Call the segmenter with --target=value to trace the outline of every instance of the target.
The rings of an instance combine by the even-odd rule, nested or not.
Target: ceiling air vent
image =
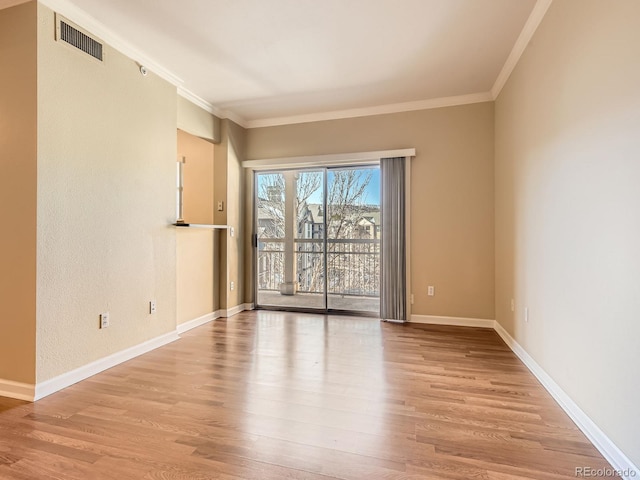
[[[62,17],[58,15],[57,20],[57,40],[62,41],[80,50],[98,60],[102,62],[103,60],[103,44],[82,31],[78,28]]]

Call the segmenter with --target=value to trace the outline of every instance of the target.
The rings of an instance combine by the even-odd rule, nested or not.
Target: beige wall
[[[566,0],[554,2],[496,103],[496,309],[497,319],[568,394],[635,463],[640,466],[640,416],[634,414],[640,404],[640,349],[637,342],[640,337],[640,214],[640,134],[640,28],[640,2],[633,0],[606,2],[596,0]],[[524,322],[524,306],[529,307],[530,321]],[[516,312],[510,310],[510,299],[515,298]]]
[[[177,124],[178,128],[200,138],[209,140],[215,143],[219,143],[221,139],[220,124],[220,119],[180,96],[177,96]]]
[[[75,49],[54,41],[54,13],[38,4],[38,127],[37,380],[41,382],[126,348],[174,330],[176,326],[176,230],[168,225],[175,220],[176,146],[176,89],[152,73],[142,77],[135,62],[106,45],[106,60],[103,65]],[[99,315],[103,310],[111,313],[111,327],[103,330],[98,329]],[[148,301],[157,299],[157,314],[148,315]]]
[[[494,319],[494,307],[493,136],[493,103],[481,103],[462,106],[349,119],[252,129],[247,131],[247,158],[252,159],[396,149],[416,147],[417,155],[412,162],[411,205],[412,282],[415,299],[413,315],[434,315]],[[428,298],[426,289],[430,284],[436,287],[436,295]]]
[[[176,233],[176,251],[177,323],[181,324],[214,312],[218,304],[217,285],[214,271],[217,275],[218,236],[220,232],[206,229],[177,228]],[[184,217],[187,222],[207,224],[213,223],[213,144],[207,141],[183,131],[178,130],[178,156],[186,156],[184,168]],[[179,124],[182,114],[178,111]]]
[[[214,148],[212,143],[178,129],[178,158],[186,157],[186,161],[183,165],[183,215],[186,223],[212,224],[214,219],[214,196],[213,187],[214,179],[213,156]]]
[[[214,201],[216,206],[219,201],[224,202],[224,211],[219,211],[215,208],[214,214],[215,224],[228,225],[235,230],[232,238],[230,230],[220,231],[220,255],[218,259],[219,271],[219,287],[220,309],[230,309],[244,302],[244,217],[247,213],[244,207],[244,182],[242,162],[245,158],[245,129],[229,120],[225,119],[221,123],[221,142],[215,145],[214,156]],[[234,291],[230,287],[230,282],[234,282]]]
[[[36,266],[36,185],[37,165],[36,136],[37,132],[36,35],[36,3],[32,2],[0,11],[0,169],[0,214],[3,224],[0,246],[0,379],[31,384],[35,382]]]
[[[243,220],[246,214],[244,192],[244,170],[242,165],[245,155],[246,130],[231,121],[225,120],[228,137],[227,201],[227,224],[235,230],[233,238],[230,231],[220,233],[226,234],[227,249],[226,253],[227,257],[227,308],[231,308],[244,303],[244,267],[245,263],[244,254],[245,225]],[[234,282],[235,286],[233,292],[229,288],[229,282]]]
[[[219,268],[217,264],[219,248],[218,230],[179,228],[176,233],[176,258],[177,318],[177,325],[196,319],[213,312],[218,309],[219,301],[217,293],[217,272]]]

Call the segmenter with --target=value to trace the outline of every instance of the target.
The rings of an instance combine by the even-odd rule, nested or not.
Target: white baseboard
[[[218,310],[177,326],[176,330],[121,351],[41,383],[37,383],[36,386],[0,380],[0,395],[31,401],[38,400],[112,367],[172,342],[180,338],[180,334],[221,317],[230,317],[245,310],[253,309],[253,304],[241,304],[228,310]]]
[[[224,310],[220,310],[221,314],[221,317],[226,318],[231,317],[243,311],[248,310],[253,310],[253,304],[247,303],[243,303],[229,309]]]
[[[241,304],[228,310],[221,309],[178,325],[177,328],[178,333],[181,334],[219,318],[228,318],[246,310],[254,310],[254,303],[244,303],[246,304]]]
[[[220,311],[218,310],[181,324],[177,325],[177,330],[178,334],[182,334],[192,329],[200,326],[210,322],[216,319],[221,317]]]
[[[411,315],[410,323],[430,324],[456,326],[476,327],[485,328],[494,328],[495,320],[474,318],[454,317],[423,315]]]
[[[496,320],[422,315],[411,315],[411,322],[415,323],[493,328],[509,347],[532,373],[612,466],[625,480],[640,479],[640,470],[579,407],[524,349],[511,336]],[[221,317],[230,317],[245,310],[253,310],[254,304],[245,303],[227,310],[219,310],[179,325],[176,330],[121,351],[36,385],[0,379],[0,396],[30,401],[35,401],[126,361],[179,339],[179,334]]]
[[[119,364],[179,339],[180,338],[176,330],[113,354],[43,382],[36,384],[34,397],[29,400],[35,401],[54,393],[76,383]]]
[[[29,401],[33,401],[35,393],[35,385],[8,380],[0,379],[0,396]]]
[[[640,476],[640,469],[636,466],[562,389],[527,352],[511,336],[496,320],[494,327],[495,330],[510,348],[541,383],[550,394],[612,466],[626,480],[638,480]]]

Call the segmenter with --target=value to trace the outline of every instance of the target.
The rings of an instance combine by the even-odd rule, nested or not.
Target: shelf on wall
[[[216,229],[227,229],[230,227],[227,225],[201,224],[189,223],[174,223],[173,226],[181,228],[193,228]]]

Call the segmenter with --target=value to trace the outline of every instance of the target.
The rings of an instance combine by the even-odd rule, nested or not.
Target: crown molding
[[[220,109],[182,86],[178,86],[177,91],[179,95],[199,107],[211,114],[223,119],[228,119],[234,122],[244,128],[247,128],[247,120],[240,116],[232,112]]]
[[[537,1],[502,69],[490,91],[470,94],[375,106],[298,115],[249,120],[231,111],[218,108],[183,86],[183,80],[112,31],[99,21],[68,0],[39,0],[42,4],[66,17],[93,34],[112,47],[145,67],[176,87],[179,95],[217,117],[230,120],[244,128],[256,128],[342,119],[431,109],[492,101],[496,99],[512,72],[551,4],[553,0],[537,0]],[[18,3],[22,0],[4,0],[9,3]]]
[[[211,114],[220,117],[222,112],[216,107],[207,101],[203,99],[189,90],[185,89],[182,85],[177,87],[177,92],[180,96],[199,107]]]
[[[230,120],[242,127],[246,129],[251,127],[248,126],[249,122],[243,117],[227,110],[220,110],[220,115],[219,113],[220,118]]]
[[[553,0],[537,0],[537,1],[528,18],[506,61],[495,82],[491,90],[491,94],[493,101],[497,98],[517,64],[544,17]]]
[[[157,62],[140,51],[131,44],[116,34],[99,21],[67,0],[37,0],[42,4],[72,21],[99,38],[113,48],[132,59],[165,80],[175,86],[180,86],[184,81]]]
[[[416,101],[391,104],[368,107],[308,114],[282,117],[248,120],[246,128],[256,128],[323,121],[378,115],[439,108],[492,101],[491,91],[464,95],[438,98]]]

